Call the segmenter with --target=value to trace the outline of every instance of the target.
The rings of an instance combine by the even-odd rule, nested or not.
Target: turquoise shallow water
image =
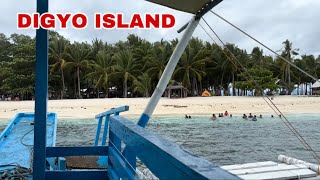
[[[208,117],[198,116],[193,116],[191,120],[183,117],[165,117],[153,118],[147,128],[148,129],[165,137],[197,155],[217,164],[221,165],[271,160],[276,161],[279,154],[291,156],[311,162],[316,162],[312,156],[305,150],[299,141],[289,130],[279,118],[266,118],[260,119],[256,122],[246,121],[239,117],[227,118],[222,118],[212,122]],[[59,120],[57,136],[57,146],[89,145],[93,144],[96,128],[96,120]],[[316,151],[320,154],[320,115],[314,114],[299,114],[287,116],[289,120]],[[0,131],[5,128],[6,121],[0,120]]]
[[[279,154],[282,154],[312,162],[316,162],[310,154],[305,150],[300,142],[290,131],[279,118],[266,118],[260,119],[256,122],[250,121],[246,121],[239,117],[229,118],[223,118],[213,122],[207,117],[193,117],[193,119],[188,119],[173,117],[169,118],[160,118],[150,124],[149,128],[163,135],[194,153],[220,165],[272,160],[276,161]],[[314,149],[320,152],[320,115],[291,115],[288,119]]]

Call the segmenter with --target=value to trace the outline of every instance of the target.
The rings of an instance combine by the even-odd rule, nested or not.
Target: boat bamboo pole
[[[195,17],[193,17],[191,21],[188,24],[187,28],[186,28],[184,33],[176,47],[162,75],[154,92],[138,122],[138,126],[145,127],[148,123],[148,122],[154,111],[170,80],[177,64],[190,40],[195,30],[199,23],[199,19]]]
[[[319,174],[320,174],[320,166],[315,164],[314,164],[304,161],[289,157],[283,155],[279,155],[278,158],[279,161],[283,163],[285,163],[289,165],[301,164],[306,166],[311,170]]]

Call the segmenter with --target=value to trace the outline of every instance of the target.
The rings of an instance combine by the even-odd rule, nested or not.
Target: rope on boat
[[[25,146],[28,147],[33,147],[33,143],[32,145],[26,144],[23,142],[24,138],[35,129],[32,128],[31,130],[24,134],[20,140],[20,143]]]
[[[28,179],[31,175],[32,174],[32,170],[29,168],[24,167],[20,165],[17,163],[10,163],[12,164],[0,165],[0,168],[5,168],[4,170],[0,170],[0,179],[3,180],[24,180]],[[9,168],[6,168],[7,167]]]
[[[30,170],[34,169],[33,168],[33,157],[34,151],[33,144],[27,144],[23,142],[24,138],[29,134],[32,132],[33,132],[34,129],[32,128],[31,130],[26,133],[21,137],[20,142],[21,144],[29,148],[30,155],[29,158]]]
[[[264,100],[280,118],[290,130],[298,139],[303,145],[318,162],[320,165],[320,158],[318,155],[306,141],[302,136],[294,127],[288,120],[280,110],[273,102],[269,97],[263,95],[262,97]],[[225,47],[232,56],[237,63],[243,68],[243,70],[249,77],[250,78],[245,77],[248,81],[249,79],[249,78],[254,82],[254,86],[258,89],[264,90],[258,85],[258,84],[253,77],[249,74],[247,70],[240,62],[237,58],[232,52],[225,44],[218,35],[213,29],[207,22],[204,18],[202,18],[207,25],[219,40],[221,44]],[[230,56],[228,59],[235,65],[237,69],[241,71],[231,59]],[[207,31],[201,26],[210,37],[212,39],[213,39]],[[242,32],[246,33],[239,28],[232,24],[234,26]],[[221,48],[223,52],[224,52],[222,48],[216,43],[214,44],[216,44]],[[228,57],[229,56],[225,53],[226,56]],[[267,98],[269,101],[269,102],[265,99]],[[254,38],[249,35],[249,37]],[[231,24],[229,21],[227,22]],[[267,47],[269,49],[272,51],[271,49]]]

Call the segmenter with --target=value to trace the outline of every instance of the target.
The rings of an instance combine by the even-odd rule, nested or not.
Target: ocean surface
[[[218,165],[224,165],[262,161],[277,161],[277,157],[281,154],[316,163],[316,161],[300,142],[279,118],[271,118],[267,117],[260,119],[256,122],[243,120],[241,117],[225,118],[221,118],[216,121],[209,120],[209,117],[199,116],[193,116],[192,119],[185,119],[183,115],[182,117],[163,117],[153,118],[147,128],[148,129],[182,146],[181,147]],[[96,129],[97,120],[65,120],[59,120],[57,135],[57,146],[74,146],[93,145]],[[313,114],[300,114],[287,116],[289,120],[319,155],[320,153],[320,115]],[[9,120],[0,120],[0,132],[5,128]]]

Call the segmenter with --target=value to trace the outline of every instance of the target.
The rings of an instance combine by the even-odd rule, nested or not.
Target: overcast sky
[[[181,36],[176,31],[192,17],[192,15],[149,3],[143,0],[50,0],[50,12],[57,13],[61,13],[72,12],[70,13],[82,12],[87,14],[89,18],[89,26],[84,30],[76,30],[72,29],[64,30],[56,30],[71,41],[86,41],[90,42],[95,38],[99,38],[110,43],[125,39],[129,33],[137,34],[141,37],[151,41],[157,41],[162,38],[169,40]],[[293,42],[293,46],[300,49],[300,54],[310,53],[316,55],[320,55],[320,28],[320,0],[225,0],[213,9],[216,12],[237,25],[275,50],[281,49],[283,41],[287,39]],[[93,14],[96,13],[123,13],[128,21],[132,13],[171,13],[175,15],[176,19],[176,25],[173,29],[163,30],[95,30],[93,27]],[[8,35],[15,33],[27,34],[33,36],[35,35],[35,30],[17,30],[16,25],[16,14],[19,12],[34,13],[36,8],[36,0],[1,0],[0,13],[0,32],[4,33]],[[245,48],[250,52],[253,47],[258,45],[251,40],[244,36],[228,25],[220,20],[212,14],[208,13],[205,18],[216,30],[224,41],[237,44],[241,48]],[[199,26],[194,35],[204,40],[211,42],[209,38]],[[270,54],[266,50],[265,53]]]

